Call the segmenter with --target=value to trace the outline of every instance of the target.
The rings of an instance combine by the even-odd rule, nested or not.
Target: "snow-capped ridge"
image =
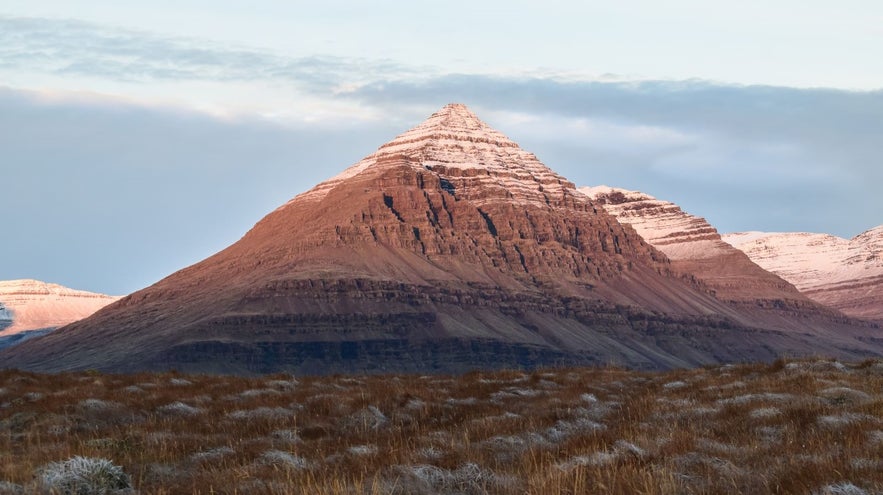
[[[833,283],[846,282],[873,276],[883,276],[883,225],[862,233],[850,239],[822,233],[796,232],[742,232],[723,235],[724,240],[747,254],[759,264],[791,281],[802,290],[812,290]]]
[[[30,279],[18,279],[14,280],[0,281],[0,295],[7,298],[19,295],[35,295],[58,296],[76,297],[93,298],[110,298],[113,296],[86,291],[74,289],[57,284]]]
[[[710,259],[719,256],[727,256],[731,246],[743,252],[759,267],[776,275],[816,302],[839,310],[850,316],[883,321],[883,226],[878,226],[849,239],[826,234],[799,232],[745,232],[721,235],[704,219],[687,214],[676,205],[640,192],[606,186],[579,188],[621,222],[631,225],[643,238],[674,261]]]
[[[810,297],[821,303],[834,307],[851,316],[883,321],[883,226],[878,226],[849,239],[822,233],[794,232],[789,233],[747,232],[726,234],[723,239],[744,252],[757,264],[789,281]]]
[[[673,269],[701,281],[719,297],[734,301],[750,302],[763,305],[771,301],[792,301],[798,304],[810,303],[793,285],[755,264],[743,253],[723,241],[718,231],[703,218],[685,212],[675,203],[658,199],[646,193],[607,186],[596,186],[577,189],[611,214],[621,223],[630,225],[646,241],[662,252],[671,260]]]
[[[10,335],[30,330],[59,327],[90,315],[96,311],[120,298],[101,294],[68,288],[61,285],[28,279],[0,281],[0,320],[4,319],[5,314],[12,323],[8,327],[0,329],[0,335]]]
[[[591,187],[579,187],[579,191],[587,196],[617,218],[622,223],[629,224],[648,242],[674,260],[711,258],[730,250],[730,246],[722,242],[716,229],[703,218],[688,214],[677,205],[671,202],[658,199],[646,193],[602,185]]]

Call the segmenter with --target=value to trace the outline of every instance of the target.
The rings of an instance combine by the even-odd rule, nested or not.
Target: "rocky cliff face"
[[[865,232],[851,239],[846,239],[826,234],[798,233],[771,233],[753,232],[726,234],[724,240],[743,251],[757,264],[789,281],[810,298],[854,317],[883,321],[883,225]]]
[[[283,370],[316,373],[347,371],[460,371],[477,368],[616,362],[642,368],[685,366],[724,360],[773,358],[779,350],[794,353],[817,353],[823,348],[852,357],[880,351],[882,344],[867,344],[869,329],[844,320],[819,319],[794,308],[739,307],[716,298],[702,282],[674,272],[668,258],[515,143],[486,125],[462,105],[449,105],[343,172],[268,214],[236,244],[112,305],[92,317],[44,337],[20,344],[18,354],[0,353],[0,365],[53,370],[79,368],[126,370],[177,368],[192,371],[259,372]]]
[[[12,280],[8,281],[0,281],[0,328],[4,319],[8,323],[6,327],[0,329],[0,336],[8,336],[27,331],[57,328],[89,316],[119,298],[90,292],[71,289],[60,285],[33,280]]]
[[[671,260],[673,269],[680,273],[697,278],[713,291],[718,298],[730,301],[763,304],[779,304],[804,307],[809,310],[816,309],[792,284],[769,272],[751,261],[748,256],[724,241],[718,231],[703,218],[685,212],[676,204],[655,198],[645,193],[603,186],[579,188],[623,224],[630,225],[650,244],[664,253]]]

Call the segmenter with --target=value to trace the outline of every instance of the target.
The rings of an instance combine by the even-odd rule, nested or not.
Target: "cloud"
[[[615,82],[593,81],[563,81],[539,78],[512,78],[481,75],[448,75],[420,82],[404,81],[386,81],[367,84],[349,93],[349,97],[376,104],[398,105],[404,102],[452,99],[481,102],[483,107],[508,109],[538,114],[601,118],[614,121],[665,126],[676,125],[681,128],[697,131],[718,131],[734,137],[761,138],[771,136],[836,139],[844,124],[868,136],[883,126],[878,116],[883,112],[883,90],[863,92],[826,89],[801,89],[780,87],[727,85],[704,81],[637,81]]]
[[[102,78],[127,83],[146,83],[159,80],[175,81],[257,81],[276,80],[294,83],[306,90],[331,94],[337,86],[381,79],[414,76],[426,68],[411,68],[388,61],[372,61],[369,65],[364,60],[326,56],[291,57],[264,50],[180,37],[165,37],[151,33],[117,28],[75,20],[0,16],[0,68],[13,71]]]

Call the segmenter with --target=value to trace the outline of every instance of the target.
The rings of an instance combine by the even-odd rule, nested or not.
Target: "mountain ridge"
[[[685,212],[677,204],[656,198],[646,193],[607,186],[578,188],[623,223],[630,225],[649,243],[668,256],[675,271],[697,277],[714,290],[716,296],[730,301],[749,302],[765,299],[789,301],[794,304],[810,307],[809,299],[787,281],[767,271],[749,259],[749,257],[726,242],[714,227],[703,218]]]
[[[102,307],[118,299],[118,297],[74,289],[57,284],[30,279],[0,281],[0,308],[5,308],[5,311],[0,310],[0,319],[4,319],[4,313],[11,323],[0,331],[0,337],[9,336],[26,331],[50,329],[59,327],[90,315]]]
[[[878,226],[848,239],[826,234],[799,232],[772,233],[758,232],[731,233],[724,236],[725,240],[744,252],[758,264],[790,281],[810,298],[839,310],[851,316],[883,322],[883,226]]]

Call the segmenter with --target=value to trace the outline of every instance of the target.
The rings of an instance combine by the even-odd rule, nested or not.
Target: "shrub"
[[[277,450],[268,450],[261,455],[260,462],[264,464],[287,469],[305,469],[309,467],[309,462],[302,457],[294,455],[288,452]]]
[[[157,408],[157,412],[164,414],[187,416],[193,416],[201,414],[203,412],[201,409],[191,406],[179,401],[177,401]]]
[[[840,483],[829,485],[825,487],[820,491],[814,493],[813,495],[867,495],[868,492],[849,482]]]
[[[464,463],[455,470],[444,469],[432,465],[396,466],[397,476],[391,481],[387,481],[384,491],[389,493],[414,495],[422,494],[453,493],[467,495],[487,494],[490,490],[501,489],[509,492],[512,488],[513,480],[500,476],[473,463]]]
[[[115,493],[131,487],[129,476],[123,472],[122,468],[113,464],[110,460],[99,458],[89,458],[77,456],[65,461],[51,463],[43,467],[39,474],[40,481],[43,487],[53,494],[66,495],[105,495]]]

